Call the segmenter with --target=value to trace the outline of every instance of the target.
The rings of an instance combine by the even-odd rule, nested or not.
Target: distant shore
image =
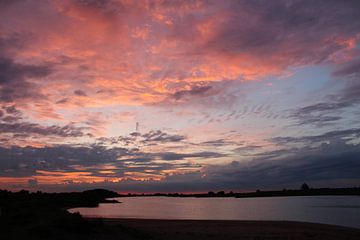
[[[211,191],[207,193],[196,193],[192,194],[176,193],[162,193],[140,194],[132,194],[130,193],[126,195],[120,193],[120,197],[144,197],[154,196],[177,197],[192,197],[205,198],[224,197],[245,198],[268,197],[278,197],[301,196],[324,196],[328,195],[335,196],[360,196],[360,187],[346,188],[309,188],[308,187],[301,189],[287,189],[271,191],[266,191],[258,190],[254,192],[229,192],[221,191],[215,192]]]
[[[131,235],[137,234],[140,239],[185,239],[189,240],[202,239],[234,239],[269,240],[291,240],[289,239],[300,240],[320,239],[329,240],[356,240],[360,239],[360,229],[350,228],[338,226],[313,223],[282,221],[230,221],[208,220],[162,220],[140,219],[107,219],[85,218],[89,221],[100,221],[108,225],[116,226],[127,232]]]

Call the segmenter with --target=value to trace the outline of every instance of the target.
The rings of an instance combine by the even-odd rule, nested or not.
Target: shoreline
[[[360,239],[360,229],[340,226],[316,223],[289,221],[258,221],[236,220],[170,220],[148,219],[140,219],[126,218],[122,219],[116,218],[98,218],[84,217],[88,222],[99,221],[107,225],[117,226],[130,232],[142,234],[157,239],[187,239],[191,240],[200,239],[243,239],[266,240],[276,239],[280,240],[295,239],[301,240],[310,239],[338,240],[345,239],[351,240]]]
[[[270,197],[288,197],[311,196],[360,196],[360,187],[342,188],[309,188],[307,185],[307,188],[297,189],[270,190],[258,190],[254,192],[233,192],[231,191],[226,193],[225,191],[202,193],[149,193],[135,194],[129,193],[125,195],[120,193],[121,197],[161,197],[159,196],[168,197],[176,197],[185,198],[189,197],[206,198],[222,198],[226,197],[241,198],[247,198]]]

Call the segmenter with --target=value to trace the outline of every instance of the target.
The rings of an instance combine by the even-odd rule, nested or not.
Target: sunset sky
[[[197,192],[213,190],[243,190],[297,188],[304,182],[315,187],[347,187],[360,186],[360,1],[234,1],[206,0],[202,1],[58,0],[0,0],[0,188],[54,191],[69,191],[101,187],[123,192]]]

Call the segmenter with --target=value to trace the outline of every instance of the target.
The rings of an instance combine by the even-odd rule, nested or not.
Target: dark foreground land
[[[22,240],[43,239],[52,239],[56,240],[69,239],[98,239],[102,240],[119,239],[129,240],[142,239],[236,239],[263,240],[306,240],[310,239],[339,240],[343,239],[351,240],[360,239],[360,229],[354,229],[328,225],[292,222],[258,221],[205,221],[171,220],[109,219],[85,219],[76,213],[72,214],[65,209],[76,207],[94,207],[103,202],[112,202],[105,198],[118,197],[117,193],[100,189],[77,193],[31,193],[24,191],[14,193],[0,190],[0,239]]]
[[[342,227],[320,224],[295,222],[267,221],[226,221],[204,220],[169,220],[113,219],[102,219],[103,223],[122,228],[128,232],[143,234],[144,239],[171,239],[178,240],[182,239],[195,240],[205,239],[209,240],[222,239],[261,240],[313,240],[317,239],[322,240],[339,240],[346,239],[351,240],[360,239],[360,230]]]

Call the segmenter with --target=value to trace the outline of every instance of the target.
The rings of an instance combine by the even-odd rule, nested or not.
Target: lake
[[[114,198],[122,203],[115,204],[101,204],[96,208],[76,208],[68,210],[71,212],[80,212],[81,215],[88,217],[115,218],[165,219],[187,219],[210,220],[282,220],[299,221],[321,223],[360,228],[360,197],[354,196],[306,196],[302,197],[241,198],[183,198],[161,197],[136,197]]]

